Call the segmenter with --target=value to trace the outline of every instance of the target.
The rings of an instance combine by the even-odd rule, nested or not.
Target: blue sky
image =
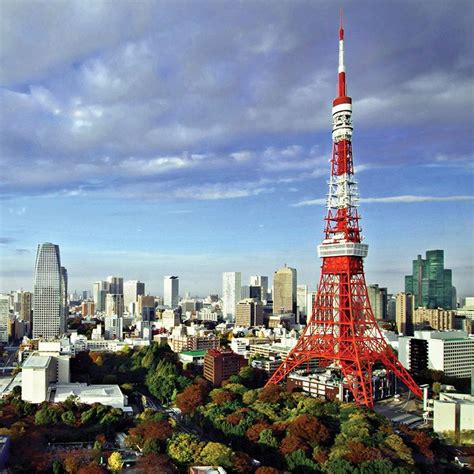
[[[366,264],[366,280],[399,291],[416,255],[437,247],[445,250],[445,267],[453,269],[454,281],[461,295],[474,294],[474,249],[471,236],[474,208],[472,139],[474,130],[473,35],[474,5],[469,1],[268,1],[30,2],[2,1],[0,24],[1,173],[0,182],[0,291],[31,287],[36,245],[46,240],[59,244],[63,263],[69,270],[71,290],[91,289],[92,282],[112,274],[145,281],[150,292],[162,293],[162,275],[179,274],[181,293],[220,292],[222,271],[242,271],[245,284],[251,274],[270,275],[285,263],[298,269],[298,280],[315,289],[320,269],[315,247],[321,242],[331,143],[331,104],[336,92],[338,8],[344,6],[348,91],[354,101],[354,158],[360,194],[363,232],[370,249]]]

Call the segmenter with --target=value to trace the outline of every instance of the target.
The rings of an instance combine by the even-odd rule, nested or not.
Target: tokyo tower
[[[267,384],[276,384],[283,380],[292,370],[313,359],[318,359],[320,366],[332,365],[338,367],[345,378],[357,404],[373,408],[372,372],[375,363],[380,363],[391,372],[417,396],[422,397],[421,390],[399,361],[383,337],[370,306],[363,268],[363,259],[368,255],[368,245],[363,244],[359,224],[357,183],[354,178],[352,151],[352,99],[346,95],[346,78],[344,62],[344,33],[341,14],[339,41],[338,94],[332,104],[333,125],[332,132],[333,148],[330,169],[329,192],[327,196],[327,214],[325,220],[325,237],[318,249],[319,255],[322,259],[321,276],[311,317],[297,343],[270,379]]]

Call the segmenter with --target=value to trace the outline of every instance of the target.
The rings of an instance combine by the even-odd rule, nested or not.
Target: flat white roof
[[[32,354],[23,365],[22,367],[23,369],[28,368],[34,369],[47,368],[49,365],[51,361],[51,356],[41,356],[36,354]]]

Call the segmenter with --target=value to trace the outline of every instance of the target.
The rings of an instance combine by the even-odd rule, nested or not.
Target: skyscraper
[[[456,291],[452,284],[452,270],[444,268],[444,250],[430,250],[426,252],[426,258],[422,259],[421,255],[418,255],[416,260],[413,261],[413,268],[412,275],[405,276],[405,293],[413,294],[415,307],[452,309],[456,308]]]
[[[67,270],[66,268],[61,266],[61,279],[62,297],[62,301],[65,321],[66,324],[69,315],[68,300],[68,275]]]
[[[267,300],[268,296],[268,276],[255,275],[250,277],[250,286],[260,286],[261,288],[261,300]]]
[[[0,343],[8,343],[8,336],[9,314],[9,307],[10,309],[9,296],[7,295],[0,295]]]
[[[370,305],[374,314],[375,318],[380,320],[387,319],[387,288],[380,288],[378,284],[374,284],[367,287]]]
[[[101,312],[105,311],[105,306],[106,296],[109,292],[110,286],[109,282],[105,281],[99,281],[94,283],[93,288],[93,299],[95,304],[95,308],[97,312]]]
[[[61,267],[59,246],[51,243],[38,244],[35,267],[34,282],[33,313],[33,338],[43,337],[45,339],[53,339],[61,334],[65,333],[65,322],[63,302]]]
[[[296,315],[297,274],[296,269],[285,266],[274,272],[273,281],[273,314],[292,313]]]
[[[179,295],[179,276],[164,276],[164,305],[168,306],[172,309],[178,307]]]
[[[263,325],[263,307],[261,302],[251,298],[246,298],[237,303],[236,308],[235,326],[251,327]]]
[[[413,321],[414,303],[414,299],[413,295],[401,292],[396,295],[396,323],[398,332],[406,335],[413,336]]]
[[[121,294],[106,294],[106,306],[105,311],[107,316],[117,315],[118,317],[122,317],[124,312],[124,308],[123,295]]]
[[[137,302],[139,295],[145,295],[145,283],[135,280],[130,280],[125,282],[123,286],[124,290],[124,304],[125,308],[128,308],[129,304],[133,302]]]
[[[241,272],[224,272],[223,275],[223,317],[229,321],[235,321],[235,312],[237,303],[241,300]]]
[[[108,276],[107,279],[108,284],[109,282],[109,293],[112,294],[123,294],[123,277],[112,276]]]
[[[297,285],[297,304],[299,316],[306,316],[308,313],[307,309],[308,291],[308,286],[303,284],[301,285]]]

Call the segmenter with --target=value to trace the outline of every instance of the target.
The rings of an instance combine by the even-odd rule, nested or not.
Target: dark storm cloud
[[[337,51],[337,6],[332,2],[203,2],[9,2],[2,3],[0,54],[2,64],[1,75],[2,137],[0,153],[10,173],[2,179],[1,191],[5,196],[47,194],[67,195],[120,193],[130,197],[208,199],[254,195],[267,192],[280,183],[315,177],[324,166],[329,145],[330,101],[335,91]],[[449,165],[457,137],[438,133],[447,126],[472,132],[472,45],[471,36],[472,4],[468,2],[390,2],[348,2],[346,10],[346,50],[350,92],[356,98],[354,115],[362,142],[393,136],[392,130],[404,129],[401,142],[429,133],[436,137],[436,150],[424,145],[416,155],[419,162]],[[382,160],[409,160],[411,156],[397,156],[403,143],[395,141]],[[381,158],[367,152],[365,165]]]

